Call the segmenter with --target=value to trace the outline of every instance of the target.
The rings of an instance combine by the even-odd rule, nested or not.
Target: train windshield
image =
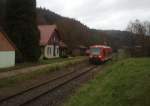
[[[91,54],[95,55],[99,55],[100,53],[100,48],[92,48],[90,49],[91,53]]]

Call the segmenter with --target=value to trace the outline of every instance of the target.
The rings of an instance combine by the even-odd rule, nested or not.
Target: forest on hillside
[[[89,28],[85,25],[78,21],[74,19],[72,19],[65,17],[59,15],[49,10],[40,8],[37,8],[37,22],[39,25],[48,24],[56,24],[61,34],[63,40],[68,46],[69,44],[69,48],[72,49],[76,47],[76,46],[85,45],[83,46],[88,46],[92,44],[102,44],[104,40],[104,39],[106,36],[105,37],[105,33],[94,30],[93,30]]]

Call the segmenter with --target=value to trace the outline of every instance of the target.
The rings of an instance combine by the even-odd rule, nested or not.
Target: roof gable
[[[40,31],[40,45],[44,45],[48,44],[49,41],[55,31],[57,32],[57,28],[56,25],[42,25],[38,26],[38,27]]]
[[[0,31],[0,51],[15,51],[16,49],[16,47],[14,45],[4,32]]]

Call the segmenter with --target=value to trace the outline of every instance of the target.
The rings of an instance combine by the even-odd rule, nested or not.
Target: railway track
[[[41,84],[37,86],[33,87],[21,92],[14,95],[8,97],[1,100],[0,101],[0,106],[21,106],[26,105],[30,103],[47,94],[48,93],[55,91],[55,89],[57,89],[62,86],[63,86],[68,83],[76,79],[93,70],[98,67],[96,66],[91,66],[87,67],[81,70],[75,70],[71,72],[67,73],[56,78]]]

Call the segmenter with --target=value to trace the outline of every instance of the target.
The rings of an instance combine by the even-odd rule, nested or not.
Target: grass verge
[[[124,60],[114,63],[108,67],[99,75],[92,81],[85,85],[74,95],[71,98],[64,106],[150,106],[150,80],[150,58],[139,58],[137,59],[132,58]]]
[[[23,82],[27,80],[31,80],[42,75],[46,75],[52,72],[53,71],[57,71],[57,70],[65,68],[70,66],[71,65],[79,64],[81,62],[85,60],[85,58],[79,58],[71,60],[70,60],[57,63],[54,63],[50,64],[45,68],[40,69],[29,73],[25,74],[18,75],[7,78],[1,79],[0,82],[0,88],[8,87],[17,86],[15,85]]]
[[[19,69],[26,68],[30,67],[35,66],[46,64],[51,64],[59,62],[62,62],[75,59],[84,58],[82,57],[76,57],[72,58],[55,58],[47,60],[40,60],[37,62],[36,63],[32,62],[25,63],[17,64],[13,67],[0,69],[0,72],[5,72]]]

